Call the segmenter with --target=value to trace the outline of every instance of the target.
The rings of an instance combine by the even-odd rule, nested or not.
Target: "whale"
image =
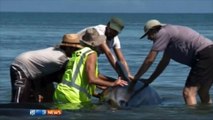
[[[111,105],[110,106],[118,108],[126,108],[135,107],[139,107],[142,105],[156,105],[161,104],[162,100],[158,93],[157,92],[153,87],[149,86],[145,86],[142,81],[137,81],[137,82],[134,87],[132,91],[128,91],[129,87],[130,86],[126,86],[122,87],[121,86],[113,87],[108,88],[102,92],[103,101]]]
[[[121,108],[126,108],[139,107],[143,105],[157,105],[162,103],[162,100],[157,91],[152,87],[150,85],[144,84],[142,80],[138,80],[134,83],[128,78],[127,73],[124,68],[123,64],[120,62],[116,62],[117,69],[118,74],[122,77],[122,79],[127,81],[128,83],[128,85],[127,86],[123,86],[109,87],[102,92],[102,101],[106,102],[107,103],[112,107]]]

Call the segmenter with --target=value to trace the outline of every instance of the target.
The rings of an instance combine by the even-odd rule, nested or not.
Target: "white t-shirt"
[[[105,35],[106,27],[106,25],[99,25],[95,26],[91,26],[84,29],[78,32],[78,34],[85,32],[87,29],[91,28],[95,28],[99,34],[100,35]],[[115,48],[119,48],[120,49],[121,48],[120,41],[118,37],[119,36],[115,36],[113,40],[109,41],[110,40],[107,40],[107,44],[110,49]]]
[[[64,52],[64,51],[59,48],[50,47],[48,48],[32,51],[30,51],[23,53],[16,57],[12,64],[22,69],[25,74],[28,78],[34,79],[56,72],[62,68],[66,63],[68,60],[68,58]]]

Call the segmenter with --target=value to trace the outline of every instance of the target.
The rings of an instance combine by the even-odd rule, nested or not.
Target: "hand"
[[[153,81],[151,81],[148,79],[140,79],[138,80],[142,82],[146,85],[148,85]]]
[[[102,94],[100,93],[93,93],[93,96],[97,98],[101,98]]]
[[[104,102],[103,92],[99,92],[101,93],[93,93],[93,97],[95,97],[99,99],[99,102]]]
[[[43,101],[44,97],[43,96],[39,94],[38,97],[38,102],[41,103]]]
[[[128,76],[131,81],[135,80],[134,79],[134,76],[130,75]]]
[[[119,78],[115,81],[113,86],[124,86],[128,85],[127,81],[121,80],[121,77],[117,77]]]

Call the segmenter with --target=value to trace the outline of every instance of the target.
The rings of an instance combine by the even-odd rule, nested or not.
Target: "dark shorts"
[[[211,86],[213,81],[213,45],[207,47],[202,50],[197,54],[193,64],[192,65],[191,70],[185,84],[186,87],[195,86],[202,86],[209,87],[209,90]]]
[[[11,102],[19,102],[26,101],[28,100],[27,95],[28,97],[29,93],[31,86],[31,81],[27,79],[26,75],[24,73],[19,67],[11,65],[10,68],[11,83],[12,93]]]
[[[16,66],[12,65],[11,65],[10,69],[11,83],[12,93],[11,102],[17,102],[21,103],[32,102],[37,102],[38,97],[37,99],[38,94],[42,95],[44,97],[43,102],[50,102],[54,101],[52,100],[55,88],[53,82],[57,82],[57,83],[61,82],[61,79],[64,72],[64,69],[56,72],[49,75],[44,76],[40,78],[34,79],[27,78],[22,69]]]

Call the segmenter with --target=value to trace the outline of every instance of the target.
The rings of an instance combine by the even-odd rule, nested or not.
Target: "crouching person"
[[[79,44],[79,39],[77,34],[67,34],[63,36],[63,39],[60,45],[60,46],[51,47],[43,49],[25,52],[15,58],[15,59],[12,63],[10,69],[11,83],[12,93],[11,102],[19,103],[46,102],[51,102],[53,97],[54,89],[53,82],[60,82],[61,79],[60,74],[62,73],[61,77],[62,76],[64,72],[65,67],[69,57],[71,56],[72,51],[74,51],[78,49],[83,47]]]
[[[98,65],[97,58],[98,56],[95,47],[92,47],[93,45],[98,46],[104,42],[105,42],[106,38],[105,36],[99,35],[95,29],[88,29],[82,37],[81,42],[92,46],[90,47],[85,47],[81,49],[74,52],[71,57],[66,67],[66,70],[63,76],[62,83],[58,84],[56,90],[54,94],[54,99],[57,104],[58,102],[58,107],[62,109],[79,109],[87,107],[91,107],[89,106],[92,105],[91,98],[95,93],[96,85],[99,86],[107,86],[105,87],[114,86],[122,86],[127,85],[127,82],[123,80],[119,79],[116,80],[112,82],[110,82],[109,78],[104,77],[98,74]]]

